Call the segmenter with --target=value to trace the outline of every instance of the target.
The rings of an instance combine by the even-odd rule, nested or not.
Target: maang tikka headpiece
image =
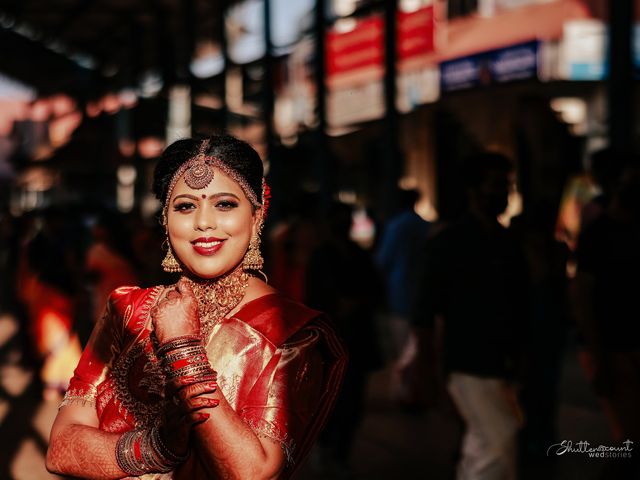
[[[209,139],[204,139],[197,155],[192,160],[186,163],[191,163],[185,173],[185,182],[190,188],[197,189],[203,189],[212,181],[214,176],[213,169],[207,164],[205,154],[206,150],[209,145]]]
[[[254,207],[258,208],[263,206],[258,199],[256,194],[242,175],[219,158],[212,156],[206,154],[210,144],[210,139],[204,139],[196,155],[180,166],[174,174],[168,188],[162,215],[163,226],[167,224],[167,212],[172,193],[178,180],[184,175],[185,183],[191,188],[199,190],[207,187],[214,177],[214,168],[218,168],[228,176],[238,183],[249,200]],[[263,192],[266,185],[263,178]]]

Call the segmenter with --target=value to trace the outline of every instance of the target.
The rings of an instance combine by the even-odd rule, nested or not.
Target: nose
[[[195,217],[195,229],[200,231],[213,230],[216,228],[216,220],[215,213],[206,204],[197,209]]]

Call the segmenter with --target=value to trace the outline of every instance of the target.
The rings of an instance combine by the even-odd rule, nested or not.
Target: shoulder
[[[322,316],[321,312],[310,308],[277,292],[265,295],[250,301],[237,312],[234,317],[246,323],[263,335],[276,346],[282,345],[286,340],[294,335],[308,323],[312,320]]]
[[[143,307],[151,303],[164,288],[163,286],[158,286],[147,288],[141,288],[137,286],[121,286],[111,292],[108,299],[108,307],[113,312],[124,316],[127,311],[135,310],[140,307]]]

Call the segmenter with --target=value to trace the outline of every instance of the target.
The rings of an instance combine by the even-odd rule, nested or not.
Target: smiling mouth
[[[220,245],[224,242],[221,240],[216,240],[214,241],[197,241],[193,242],[193,245],[196,246],[203,248],[211,248],[218,245]]]
[[[209,256],[213,255],[219,251],[222,247],[225,240],[216,238],[198,238],[191,242],[195,251],[200,255]]]

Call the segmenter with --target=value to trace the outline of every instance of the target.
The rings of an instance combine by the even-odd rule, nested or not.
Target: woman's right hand
[[[186,279],[182,278],[177,282],[176,286],[168,291],[165,296],[151,312],[154,333],[160,345],[174,338],[185,335],[200,335],[200,325],[197,300]]]

